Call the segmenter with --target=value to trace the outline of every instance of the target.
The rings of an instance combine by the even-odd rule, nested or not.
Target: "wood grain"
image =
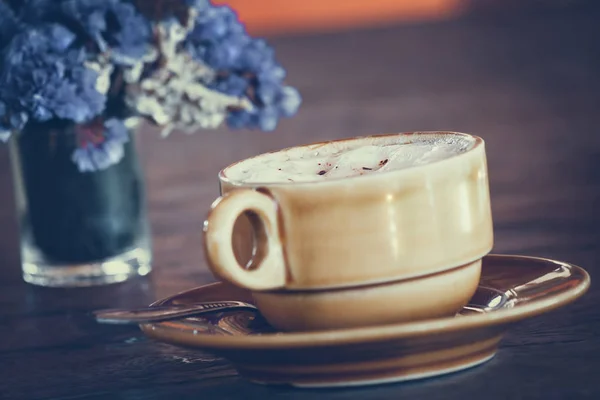
[[[208,207],[218,194],[217,171],[229,163],[257,153],[302,143],[372,133],[445,129],[475,133],[486,139],[495,225],[495,252],[552,257],[577,264],[589,270],[593,280],[600,271],[600,137],[598,130],[600,51],[598,39],[598,7],[557,12],[468,16],[458,21],[274,40],[281,63],[289,67],[289,80],[304,94],[305,102],[297,117],[283,122],[276,133],[234,131],[200,132],[192,136],[177,134],[163,141],[154,128],[146,128],[141,146],[146,166],[156,262],[151,277],[109,287],[80,290],[44,289],[21,282],[14,205],[6,149],[0,150],[0,262],[0,399],[245,399],[274,398],[297,399],[395,398],[458,399],[598,399],[600,387],[596,371],[600,370],[600,291],[594,283],[586,296],[570,306],[518,325],[503,342],[501,352],[489,364],[466,372],[421,382],[350,390],[306,391],[253,385],[240,379],[226,362],[204,353],[147,341],[137,328],[95,325],[88,313],[97,308],[145,305],[158,298],[214,280],[202,261],[201,226]]]

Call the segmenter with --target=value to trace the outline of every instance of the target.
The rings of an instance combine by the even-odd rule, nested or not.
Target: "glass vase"
[[[124,155],[118,163],[102,170],[90,172],[81,172],[71,158],[77,142],[74,137],[74,124],[52,121],[44,124],[30,124],[11,139],[10,151],[20,232],[20,248],[23,279],[31,284],[55,287],[68,287],[102,285],[125,281],[131,277],[149,274],[151,270],[151,242],[146,203],[143,172],[139,162],[135,141],[135,132],[130,132],[130,140],[124,146]]]

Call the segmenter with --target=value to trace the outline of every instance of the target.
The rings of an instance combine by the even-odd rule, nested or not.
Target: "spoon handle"
[[[94,314],[97,322],[108,324],[137,324],[170,320],[211,312],[223,311],[234,309],[247,309],[256,310],[256,307],[247,303],[236,301],[223,301],[219,302],[209,302],[197,303],[189,305],[175,305],[146,307],[137,309],[108,309],[95,311]]]

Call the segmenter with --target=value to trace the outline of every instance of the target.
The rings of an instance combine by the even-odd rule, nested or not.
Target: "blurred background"
[[[494,12],[540,11],[544,9],[559,9],[588,3],[593,5],[594,1],[578,0],[408,0],[331,0],[324,2],[317,0],[289,1],[267,0],[215,0],[214,4],[226,4],[237,10],[251,33],[258,35],[284,35],[292,33],[310,33],[338,31],[362,27],[372,27],[402,23],[434,21],[453,18],[470,13],[481,11]]]
[[[404,21],[429,20],[445,18],[458,14],[464,6],[460,0],[422,0],[418,1],[402,0],[376,0],[368,1],[352,0],[348,1],[338,0],[323,2],[317,0],[297,1],[258,0],[251,2],[240,0],[219,0],[214,3],[227,4],[236,9],[250,31],[255,34],[285,35],[290,33],[305,32],[320,32],[350,29],[358,27],[373,26],[385,24],[391,24]]]
[[[275,132],[243,131],[224,128],[187,135],[176,131],[164,140],[155,127],[145,126],[139,141],[145,169],[154,252],[154,268],[149,281],[127,283],[86,292],[50,291],[23,285],[19,260],[19,239],[7,145],[0,147],[0,227],[0,289],[5,294],[0,303],[8,316],[0,331],[8,371],[6,383],[16,393],[55,393],[54,398],[79,398],[89,391],[136,387],[131,396],[140,398],[139,386],[157,381],[157,396],[179,387],[191,389],[184,382],[189,376],[200,385],[207,380],[197,375],[197,364],[163,358],[157,353],[172,354],[172,350],[142,342],[140,354],[134,354],[124,332],[77,326],[71,310],[140,305],[215,280],[205,264],[202,246],[202,224],[212,202],[219,196],[218,171],[231,163],[259,153],[305,143],[352,136],[420,130],[450,130],[480,135],[486,143],[495,233],[494,253],[533,255],[564,260],[584,267],[594,275],[600,264],[600,136],[600,0],[214,0],[231,5],[253,34],[265,37],[275,48],[278,61],[287,69],[287,84],[299,89],[304,101],[296,117],[281,120]],[[596,311],[600,291],[593,290],[578,306],[526,325],[509,336],[504,354],[479,382],[491,382],[501,395],[514,396],[514,381],[534,399],[542,384],[554,395],[569,385],[582,396],[598,392],[592,369],[586,369],[585,356],[598,347],[575,346],[598,336],[591,324],[598,320]],[[205,376],[219,378],[205,387],[244,394],[248,388],[220,379],[235,374],[218,360]],[[433,386],[431,390],[479,390],[483,386],[450,382],[450,386]],[[527,383],[517,379],[523,370],[535,374]],[[555,347],[519,346],[547,343]],[[539,368],[545,361],[555,366]]]
[[[516,253],[556,257],[584,265],[597,258],[596,250],[600,235],[600,217],[594,211],[600,204],[599,172],[600,136],[597,131],[600,100],[600,0],[252,0],[214,0],[232,6],[252,33],[264,37],[275,47],[277,58],[287,71],[287,83],[299,89],[304,101],[296,117],[282,120],[273,133],[224,129],[199,132],[189,135],[174,131],[166,141],[155,128],[147,126],[141,139],[154,241],[155,263],[154,282],[159,284],[152,298],[158,298],[214,279],[203,265],[201,227],[207,210],[219,193],[217,172],[228,164],[259,153],[310,142],[369,134],[422,130],[451,130],[477,134],[486,140],[496,234],[495,252]],[[7,235],[0,247],[11,278],[3,281],[21,281],[18,266],[18,240],[6,146],[1,146],[0,161],[5,163],[1,186],[5,207],[0,211]]]

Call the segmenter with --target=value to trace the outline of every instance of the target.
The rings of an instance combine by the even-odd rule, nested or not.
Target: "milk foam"
[[[341,141],[293,148],[273,153],[264,154],[238,163],[227,169],[225,173],[231,180],[248,183],[282,183],[319,181],[385,172],[413,167],[438,161],[455,156],[468,150],[473,146],[475,140],[467,136],[444,134],[426,134],[422,135],[375,137],[369,137],[353,141]]]

